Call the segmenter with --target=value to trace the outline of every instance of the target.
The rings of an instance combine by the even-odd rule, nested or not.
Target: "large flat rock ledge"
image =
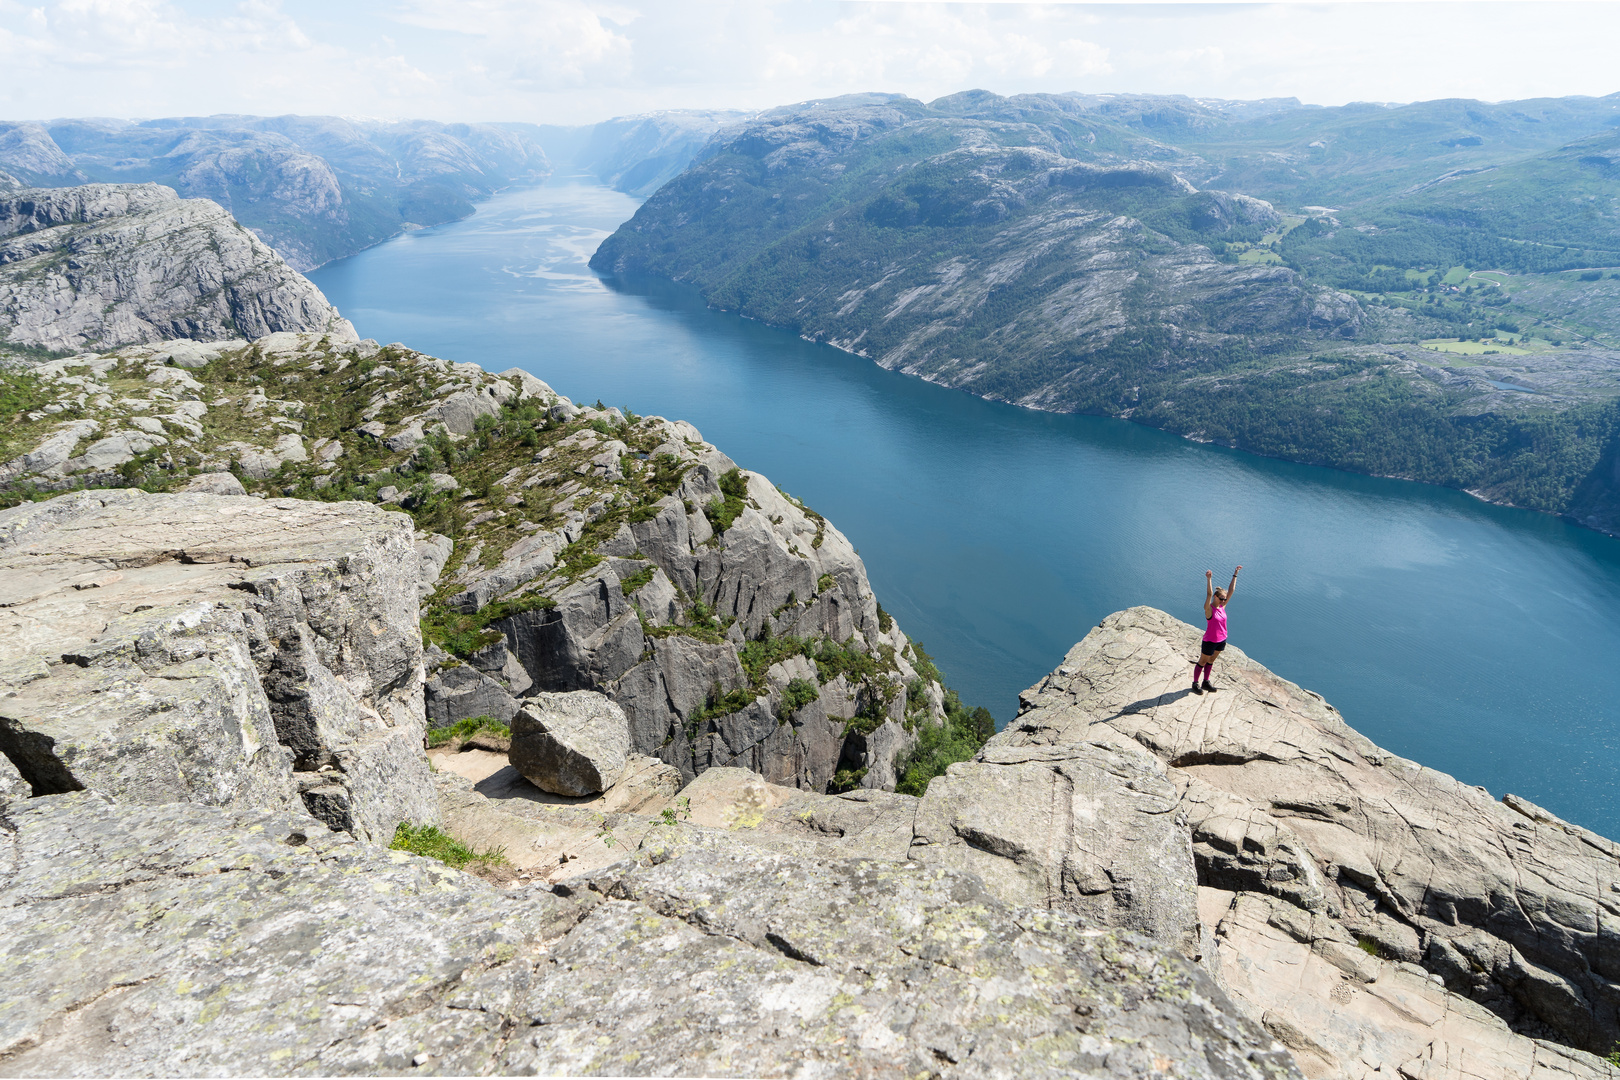
[[[1307,1075],[1439,1077],[1620,1076],[1601,1058],[1620,1042],[1620,846],[1509,794],[1497,802],[1487,792],[1383,750],[1351,728],[1332,706],[1229,646],[1216,668],[1216,694],[1192,695],[1187,687],[1201,631],[1153,608],[1134,608],[1110,616],[1069,652],[1060,667],[1023,695],[1020,715],[984,748],[982,762],[1006,760],[1009,753],[1067,755],[1076,747],[1104,745],[1155,759],[1175,793],[1173,815],[1189,827],[1206,958],[1236,998],[1290,1046]]]
[[[423,749],[424,715],[413,530],[409,517],[360,503],[320,503],[200,494],[155,495],[127,489],[74,493],[0,514],[0,749],[35,797],[93,788],[123,803],[187,802],[236,809],[305,809],[362,839],[386,843],[400,821],[439,821]]]
[[[434,861],[364,845],[292,814],[187,805],[115,806],[93,791],[34,798],[9,813],[0,868],[0,962],[7,974],[6,1008],[0,1011],[0,1071],[7,1075],[629,1075],[941,1077],[1180,1077],[1189,1080],[1286,1080],[1300,1076],[1278,1042],[1235,1009],[1203,972],[1133,933],[1090,928],[1070,914],[1007,907],[969,873],[897,862],[804,858],[738,846],[623,860],[561,891],[539,886],[504,892]]]

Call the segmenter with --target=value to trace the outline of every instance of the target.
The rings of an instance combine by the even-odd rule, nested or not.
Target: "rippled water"
[[[1121,421],[1033,413],[939,388],[771,328],[707,309],[689,290],[662,282],[604,282],[585,266],[594,247],[636,208],[633,199],[594,185],[564,181],[495,197],[468,220],[407,235],[310,275],[365,335],[495,370],[522,365],[571,398],[688,419],[743,466],[761,472],[829,517],[859,548],[883,604],[937,657],[951,684],[1005,722],[1015,713],[1017,693],[1040,678],[1106,613],[1135,604],[1157,605],[1190,622],[1201,618],[1204,570],[1246,566],[1230,610],[1233,643],[1283,675],[1327,696],[1354,726],[1385,747],[1500,794],[1510,790],[1613,837],[1620,834],[1620,542],[1538,514],[1484,505],[1458,492],[1278,462],[1196,444]]]

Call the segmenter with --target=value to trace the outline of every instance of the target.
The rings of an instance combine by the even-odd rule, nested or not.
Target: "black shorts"
[[[1217,641],[1210,641],[1206,640],[1201,642],[1201,655],[1210,655],[1219,654],[1227,645],[1227,640]]]

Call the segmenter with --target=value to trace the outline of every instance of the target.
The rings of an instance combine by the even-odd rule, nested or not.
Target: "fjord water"
[[[932,654],[967,702],[987,705],[1002,724],[1016,713],[1018,693],[1058,664],[1067,649],[1112,610],[1152,604],[1200,626],[1206,567],[1223,583],[1236,562],[1245,566],[1230,612],[1232,642],[1280,674],[1322,694],[1375,743],[1500,795],[1509,790],[1611,837],[1620,829],[1620,541],[1538,514],[1485,505],[1459,492],[1284,463],[1201,445],[1118,420],[1039,414],[978,399],[883,370],[870,362],[707,307],[689,289],[660,282],[604,282],[585,265],[600,241],[636,210],[631,198],[576,179],[498,195],[465,221],[408,234],[310,275],[362,334],[494,370],[523,366],[568,397],[689,420],[743,467],[759,471],[830,518],[856,544],[882,602]]]

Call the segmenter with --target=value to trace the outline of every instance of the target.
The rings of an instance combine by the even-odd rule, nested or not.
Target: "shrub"
[[[823,685],[844,674],[852,682],[874,679],[882,669],[876,657],[855,648],[853,635],[847,642],[840,644],[828,639],[823,639],[819,647],[811,656],[817,665],[818,681]]]
[[[802,708],[819,699],[819,689],[815,683],[803,678],[794,678],[787,684],[780,702],[780,715],[785,719],[790,718]]]
[[[659,497],[670,495],[678,488],[686,472],[691,466],[691,462],[683,462],[677,455],[669,453],[661,453],[653,461],[654,470],[650,485]]]
[[[750,688],[740,689],[722,693],[718,684],[711,690],[704,705],[688,717],[688,733],[695,737],[700,725],[705,721],[739,712],[753,702],[759,696],[758,692]]]
[[[896,792],[920,796],[925,793],[929,782],[936,776],[943,775],[950,764],[971,759],[994,732],[994,719],[984,707],[967,709],[954,691],[946,691],[946,718],[942,724],[923,724],[917,742],[898,769]]]
[[[570,577],[576,578],[602,562],[604,557],[592,549],[594,546],[591,537],[582,537],[581,539],[565,547],[559,556],[558,562],[565,567]]]
[[[628,596],[650,583],[655,575],[656,566],[649,565],[621,582],[622,595]]]
[[[429,604],[424,608],[420,622],[424,641],[436,644],[450,654],[463,658],[504,639],[504,634],[488,625],[501,619],[532,610],[548,610],[557,607],[555,599],[534,592],[517,598],[491,604],[470,615],[454,611],[439,603]]]
[[[926,653],[921,642],[908,638],[913,656],[913,666],[920,676],[927,681],[944,683],[942,677],[937,667],[930,656]]]
[[[856,769],[839,769],[828,783],[827,794],[836,794],[853,790],[859,786],[868,769],[864,768]]]
[[[796,654],[813,657],[814,640],[785,635],[777,637],[746,642],[738,651],[739,660],[753,685],[757,688],[763,687],[767,670],[773,665]]]
[[[724,498],[711,499],[704,512],[717,534],[725,532],[746,507],[747,490],[746,481],[739,468],[733,468],[721,477],[719,483]]]

